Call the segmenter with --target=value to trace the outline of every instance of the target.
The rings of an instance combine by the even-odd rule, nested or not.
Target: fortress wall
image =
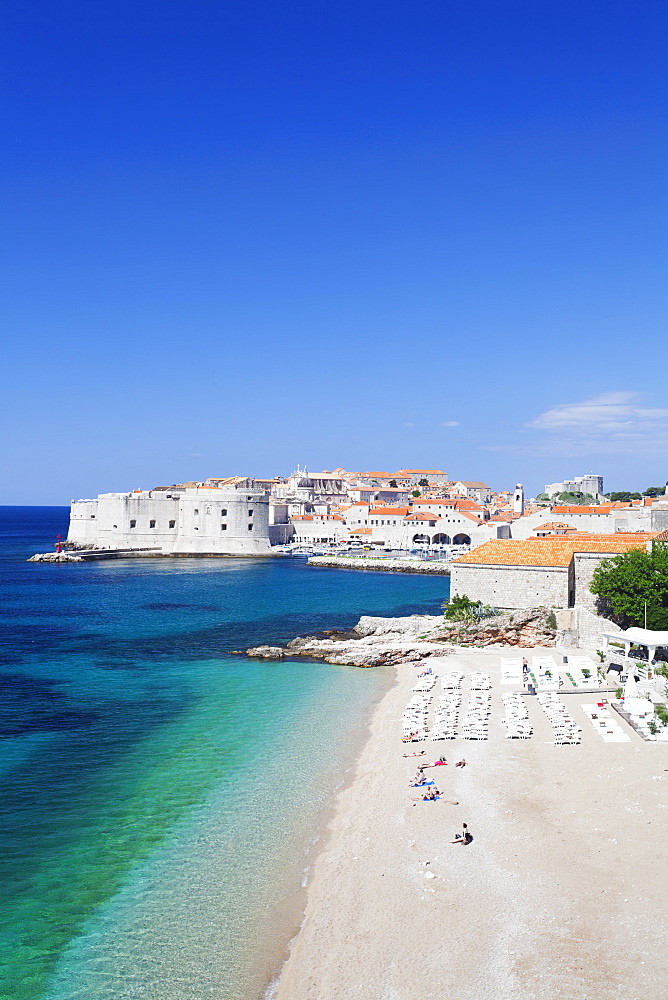
[[[524,608],[541,606],[552,607],[567,607],[569,603],[569,567],[548,567],[459,564],[455,562],[451,564],[451,594],[465,595],[472,599],[501,608]]]
[[[100,548],[159,548],[164,554],[222,554],[259,555],[269,553],[269,506],[266,493],[250,490],[201,490],[193,489],[169,496],[162,493],[102,494],[94,503],[72,503],[68,540],[92,544]]]

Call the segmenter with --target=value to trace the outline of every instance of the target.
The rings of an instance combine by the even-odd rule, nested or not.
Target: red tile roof
[[[592,535],[585,539],[573,539],[562,536],[551,536],[521,540],[491,540],[471,551],[453,560],[454,563],[482,565],[533,566],[542,567],[568,567],[575,553],[585,553],[589,552],[614,555],[634,549],[645,549],[647,538],[653,535],[646,533],[638,533],[638,537],[627,536],[621,539],[618,535]]]

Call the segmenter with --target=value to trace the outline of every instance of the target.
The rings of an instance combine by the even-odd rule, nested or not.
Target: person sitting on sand
[[[454,840],[450,843],[457,844],[468,844],[472,838],[469,832],[468,828],[467,823],[462,823],[462,834],[456,834]]]

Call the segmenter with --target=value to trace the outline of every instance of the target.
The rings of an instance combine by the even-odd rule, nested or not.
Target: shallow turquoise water
[[[0,999],[13,1000],[84,998],[250,998],[260,990],[275,932],[266,915],[299,884],[305,852],[365,714],[383,682],[383,672],[300,662],[262,663],[228,655],[230,650],[263,641],[275,642],[328,627],[352,625],[360,613],[436,612],[447,591],[448,579],[307,568],[298,560],[174,560],[53,566],[25,563],[26,554],[49,547],[56,531],[66,527],[67,511],[57,508],[2,508],[2,646],[0,876],[4,902],[0,944]]]

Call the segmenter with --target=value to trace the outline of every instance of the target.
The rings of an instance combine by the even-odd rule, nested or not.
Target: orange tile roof
[[[370,507],[369,516],[373,515],[376,516],[396,516],[403,517],[409,513],[409,507],[391,507],[384,506],[380,507]]]
[[[573,539],[562,536],[549,536],[545,538],[491,540],[452,561],[455,563],[486,565],[529,566],[546,567],[568,567],[575,553],[619,554],[634,549],[645,549],[647,537],[653,537],[648,533],[638,533],[639,537],[620,538],[616,535],[593,535],[585,539]]]
[[[437,515],[430,515],[423,512],[419,512],[415,513],[411,513],[406,516],[405,520],[416,521],[414,520],[431,521],[429,522],[438,520]]]
[[[350,531],[349,534],[355,535],[360,534],[368,535],[372,534],[372,530],[369,528],[358,528]]]
[[[402,469],[395,473],[395,476],[400,476],[406,474],[435,474],[442,475],[446,474],[442,470],[436,469]]]
[[[475,513],[465,510],[458,510],[457,512],[462,516],[474,521],[476,524],[480,524],[484,523],[484,519],[478,517]]]

